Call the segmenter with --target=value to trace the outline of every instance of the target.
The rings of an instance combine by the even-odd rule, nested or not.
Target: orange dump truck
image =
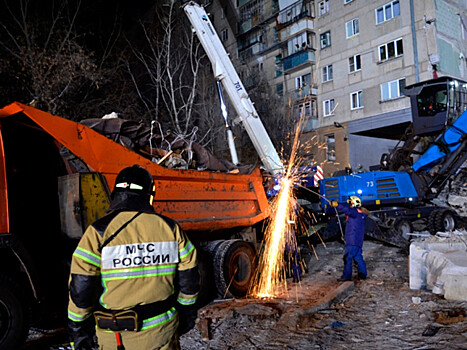
[[[109,204],[109,189],[113,188],[116,176],[123,167],[139,164],[149,170],[155,178],[156,194],[154,205],[156,211],[177,221],[201,250],[200,263],[202,291],[217,290],[218,295],[241,296],[246,295],[255,265],[256,226],[268,217],[270,211],[263,185],[263,178],[258,168],[246,175],[192,170],[178,170],[165,168],[79,123],[67,120],[19,103],[13,103],[0,110],[0,348],[19,348],[29,327],[31,314],[35,322],[57,318],[63,322],[66,312],[68,272],[71,255],[85,227],[104,214]],[[78,171],[69,163],[70,155],[86,166]]]

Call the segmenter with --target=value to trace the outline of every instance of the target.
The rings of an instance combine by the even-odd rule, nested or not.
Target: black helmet
[[[124,168],[117,176],[114,188],[111,197],[111,203],[108,211],[117,210],[124,210],[148,212],[155,212],[150,202],[150,196],[155,194],[153,189],[154,183],[152,175],[145,169],[138,165],[134,165],[131,167]]]
[[[131,167],[124,168],[117,176],[113,192],[114,193],[127,191],[142,195],[153,195],[153,189],[154,181],[152,175],[145,169],[140,166],[135,164]]]

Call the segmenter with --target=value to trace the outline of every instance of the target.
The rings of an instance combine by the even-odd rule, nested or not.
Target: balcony
[[[305,64],[308,63],[315,63],[315,54],[314,49],[305,49],[298,52],[283,59],[283,62],[284,72],[295,68]]]
[[[316,130],[319,126],[319,122],[318,118],[310,117],[304,121],[302,129],[302,132],[309,132],[313,130]]]
[[[318,116],[317,101],[316,96],[309,95],[304,98],[302,94],[301,98],[295,100],[293,104],[293,114],[294,118],[300,118],[303,122],[302,131],[307,132],[316,129],[319,125]],[[308,90],[316,93],[316,88],[311,89],[309,87]],[[300,92],[304,92],[305,88],[302,88]],[[294,97],[293,92],[288,95]]]
[[[264,50],[265,46],[263,43],[257,43],[245,49],[240,50],[239,48],[238,52],[239,58],[241,60],[245,60],[252,56],[261,52]]]
[[[246,33],[247,32],[253,28],[253,26],[257,25],[258,23],[258,19],[256,18],[251,18],[241,23],[239,28],[240,34]]]
[[[279,9],[278,0],[255,0],[249,1],[240,1],[239,7],[239,14],[241,19],[239,25],[239,34],[244,34],[251,30],[265,21],[269,20],[273,16],[278,13]]]
[[[240,7],[241,7],[245,5],[251,1],[252,0],[239,0],[237,6]]]
[[[290,97],[294,100],[302,99],[303,98],[310,95],[315,96],[317,95],[317,88],[315,87],[311,88],[310,86],[303,86],[302,88],[294,90],[295,91],[290,92]]]
[[[277,30],[284,28],[304,18],[314,18],[314,5],[312,1],[296,1],[295,3],[284,9],[280,11],[277,17]]]
[[[280,41],[285,41],[289,38],[300,32],[305,31],[303,30],[312,31],[314,28],[314,23],[313,19],[307,18],[303,18],[280,31]]]

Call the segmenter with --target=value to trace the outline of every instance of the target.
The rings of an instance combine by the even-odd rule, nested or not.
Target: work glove
[[[77,350],[93,350],[98,348],[97,344],[97,340],[95,332],[95,324],[94,319],[91,317],[81,322],[75,322],[68,319],[68,331],[71,342],[73,345],[72,349]]]
[[[179,316],[179,322],[178,331],[179,335],[182,335],[188,332],[192,329],[193,329],[195,325],[195,321],[197,317],[197,312],[196,308],[192,307],[177,307],[177,309]]]
[[[368,216],[371,214],[369,210],[363,207],[360,207],[360,210],[365,214]]]
[[[331,201],[331,205],[332,207],[336,207],[340,204],[336,201]]]

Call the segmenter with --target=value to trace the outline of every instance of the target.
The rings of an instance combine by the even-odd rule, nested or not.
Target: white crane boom
[[[223,87],[230,99],[260,158],[265,168],[274,175],[279,173],[283,173],[284,168],[281,160],[267,132],[258,115],[256,110],[245,89],[235,69],[210,20],[203,7],[198,4],[193,2],[189,2],[183,7],[205,51],[211,62],[215,78],[220,81]]]

